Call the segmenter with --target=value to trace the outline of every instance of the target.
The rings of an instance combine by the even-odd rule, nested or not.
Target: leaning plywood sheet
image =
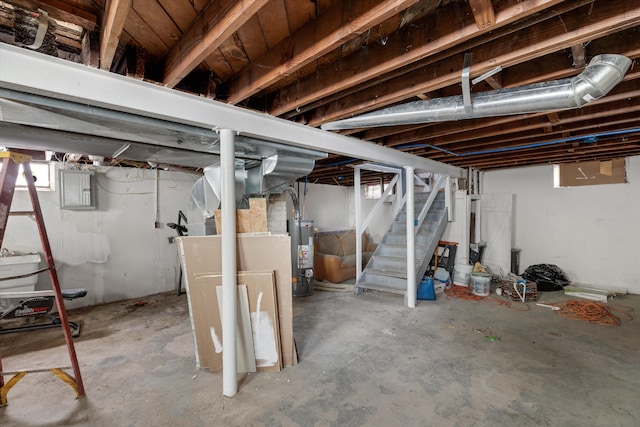
[[[236,229],[237,233],[251,233],[266,232],[268,231],[267,222],[267,215],[266,198],[249,198],[250,209],[240,209],[236,210]],[[221,222],[222,222],[221,210],[214,210],[215,223],[219,235],[222,226]]]
[[[266,272],[240,272],[237,277],[238,285],[238,339],[236,344],[238,372],[278,371],[282,368],[282,360],[278,326],[277,306],[275,292],[274,275],[272,271]],[[220,273],[211,274],[210,273],[196,275],[187,291],[189,303],[192,310],[192,325],[194,329],[198,368],[205,368],[215,372],[221,372],[223,345],[221,306],[222,277]],[[246,299],[246,321],[242,321],[243,299]]]
[[[291,283],[292,273],[290,259],[290,237],[285,235],[238,235],[237,240],[237,270],[254,271],[274,270],[276,279],[276,292],[278,311],[278,317],[282,354],[282,362],[286,367],[297,363],[293,338],[292,311],[292,290]],[[217,273],[221,271],[221,236],[195,236],[177,238],[187,290],[190,283],[198,275]]]

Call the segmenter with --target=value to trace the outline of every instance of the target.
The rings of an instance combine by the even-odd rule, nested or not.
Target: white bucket
[[[472,265],[464,264],[455,264],[454,270],[453,283],[460,286],[468,286],[473,267]]]
[[[490,296],[490,289],[491,275],[487,273],[476,272],[478,273],[471,273],[470,280],[472,293],[479,296]]]

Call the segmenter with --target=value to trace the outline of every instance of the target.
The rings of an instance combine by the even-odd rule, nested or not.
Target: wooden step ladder
[[[22,165],[33,210],[33,217],[37,225],[46,260],[48,272],[55,298],[57,308],[71,363],[71,367],[59,367],[43,369],[21,370],[10,372],[4,372],[2,366],[2,358],[0,353],[0,408],[7,405],[7,395],[10,389],[28,373],[44,372],[49,371],[73,388],[77,398],[85,397],[85,393],[80,370],[59,282],[40,206],[30,165],[31,156],[20,152],[0,152],[1,165],[0,178],[0,248],[3,241],[20,165]],[[63,370],[69,368],[73,369],[73,376]],[[4,375],[13,375],[5,384]]]

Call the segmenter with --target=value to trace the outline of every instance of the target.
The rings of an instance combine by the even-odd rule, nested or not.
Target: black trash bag
[[[558,266],[550,264],[536,264],[528,267],[525,271],[522,276],[524,279],[537,283],[537,291],[554,291],[563,290],[564,286],[569,285],[569,280]]]

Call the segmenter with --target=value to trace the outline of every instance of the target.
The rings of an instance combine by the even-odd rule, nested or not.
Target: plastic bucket
[[[454,270],[453,283],[460,286],[469,286],[470,276],[473,269],[473,265],[463,264],[455,264]]]
[[[471,273],[470,279],[471,289],[473,294],[480,296],[490,296],[490,289],[491,275],[487,273],[479,273]]]

